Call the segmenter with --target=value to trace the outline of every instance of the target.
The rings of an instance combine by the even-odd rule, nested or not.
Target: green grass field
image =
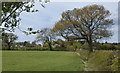
[[[84,67],[84,66],[81,60],[80,55],[79,57],[76,53],[72,52],[58,51],[3,51],[2,58],[2,70],[5,71],[83,71]]]

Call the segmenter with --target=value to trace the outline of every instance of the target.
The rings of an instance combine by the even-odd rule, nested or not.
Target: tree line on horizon
[[[24,33],[29,34],[37,34],[36,41],[37,42],[43,41],[41,42],[46,43],[48,43],[50,50],[52,50],[52,46],[51,46],[56,36],[60,36],[64,38],[65,40],[69,42],[70,41],[78,41],[82,40],[88,43],[89,49],[87,49],[91,52],[93,52],[93,44],[94,42],[98,42],[98,40],[102,40],[104,38],[108,38],[112,36],[113,35],[111,31],[107,29],[109,28],[113,25],[114,25],[113,19],[110,18],[111,13],[109,13],[111,12],[103,7],[105,6],[95,4],[93,5],[89,5],[82,8],[75,8],[72,10],[68,10],[62,13],[61,16],[62,16],[58,22],[57,22],[53,28],[54,29],[45,28],[39,31],[32,31],[32,28],[28,28],[29,33],[26,32],[28,31],[23,31]],[[20,13],[24,11],[29,12],[37,12],[38,10],[31,9],[34,7],[34,1],[33,3],[25,2],[12,2],[14,3],[7,2],[3,2],[2,5],[3,9],[2,10],[2,21],[1,26],[3,26],[5,27],[1,29],[2,34],[2,38],[4,42],[5,38],[10,36],[10,40],[6,40],[8,41],[12,43],[12,42],[18,38],[18,37],[14,35],[12,36],[5,34],[5,30],[6,31],[14,32],[14,29],[18,27],[19,30],[19,23],[21,19],[19,17]],[[9,17],[8,15],[9,13]],[[10,41],[11,40],[13,41]]]
[[[27,51],[27,50],[49,51],[50,50],[50,51],[76,51],[76,50],[84,49],[84,50],[88,50],[89,49],[89,46],[88,43],[86,41],[75,41],[75,40],[72,40],[72,41],[62,40],[62,39],[56,39],[56,40],[54,39],[54,40],[52,40],[52,42],[50,42],[48,39],[45,41],[45,36],[44,39],[43,39],[43,37],[42,38],[40,38],[41,36],[38,37],[36,38],[37,40],[31,42],[30,41],[24,41],[24,42],[17,42],[15,40],[17,40],[18,38],[17,36],[11,33],[8,34],[8,33],[5,33],[3,38],[4,38],[2,42],[2,50],[26,50]],[[93,45],[92,44],[94,50],[120,50],[120,47],[119,47],[120,43],[108,43],[108,42],[105,42],[106,43],[94,42]],[[38,40],[40,41],[41,39],[44,40],[44,41],[42,42],[42,44],[37,44]],[[37,39],[37,38],[40,38],[40,39]],[[47,29],[47,28],[46,28]],[[48,36],[47,36],[48,37]]]

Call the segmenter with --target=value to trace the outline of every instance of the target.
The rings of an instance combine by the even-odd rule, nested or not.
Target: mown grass
[[[84,67],[83,63],[82,63],[81,59],[76,53],[72,52],[56,51],[3,51],[2,54],[2,65],[3,63],[2,70],[5,71],[83,71]]]

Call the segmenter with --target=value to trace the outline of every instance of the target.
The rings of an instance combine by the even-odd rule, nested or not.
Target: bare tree
[[[50,50],[51,52],[52,50],[52,46],[51,46],[54,39],[55,39],[55,36],[52,32],[51,34],[51,29],[47,28],[44,28],[44,29],[40,31],[41,32],[37,34],[37,39],[36,37],[37,40],[35,41],[39,42],[40,41],[44,43],[48,43]]]

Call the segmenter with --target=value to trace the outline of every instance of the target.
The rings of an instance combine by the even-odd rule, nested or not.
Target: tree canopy
[[[14,31],[14,28],[20,25],[20,22],[21,18],[19,17],[21,13],[21,12],[25,11],[26,12],[34,12],[38,11],[33,9],[34,4],[33,3],[35,2],[2,2],[2,13],[1,17],[2,21],[0,26],[2,26],[3,32],[5,30],[10,31]]]
[[[32,8],[36,5],[33,4],[36,2],[32,1],[28,2],[24,1],[20,2],[6,2],[2,1],[4,2],[0,3],[1,6],[0,7],[1,11],[2,10],[0,14],[1,14],[1,18],[2,20],[0,25],[1,27],[0,28],[2,31],[6,30],[12,32],[14,32],[14,30],[17,26],[18,28],[19,29],[23,32],[27,34],[30,34],[26,31],[20,29],[19,27],[21,19],[20,17],[19,17],[22,12],[36,12],[39,10]],[[30,33],[31,34],[34,34],[38,32],[39,31],[36,31],[32,32],[32,28],[29,28],[28,26],[28,30]],[[49,0],[44,0],[45,3],[49,2]],[[42,3],[40,3],[42,7],[46,8],[45,7]],[[41,0],[39,1],[42,2]]]
[[[15,41],[16,40],[18,39],[18,36],[17,36],[12,33],[2,33],[2,41],[5,42],[8,46],[8,50],[11,50],[11,47]]]
[[[109,18],[111,14],[109,11],[110,10],[105,9],[104,6],[100,5],[98,5],[94,4],[96,5],[86,6],[82,8],[74,8],[73,10],[69,10],[65,12],[62,13],[62,18],[56,23],[54,29],[53,27],[53,32],[57,34],[58,35],[63,37],[69,41],[70,39],[79,40],[83,39],[88,42],[90,49],[91,52],[92,50],[92,42],[98,40],[96,39],[100,39],[112,36],[112,32],[108,30],[109,27],[114,24],[112,19]]]

